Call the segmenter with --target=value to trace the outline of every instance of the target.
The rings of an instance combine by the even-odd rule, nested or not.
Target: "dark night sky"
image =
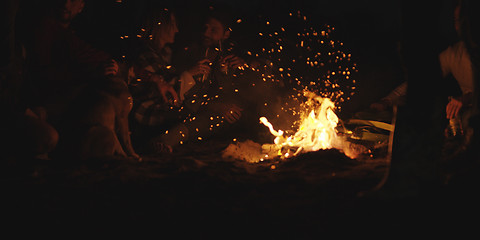
[[[249,34],[257,34],[254,19],[261,15],[267,17],[278,18],[291,11],[299,10],[308,17],[312,25],[330,24],[336,28],[336,38],[345,43],[345,47],[351,52],[354,60],[358,65],[359,73],[357,77],[357,94],[351,102],[344,107],[348,114],[364,109],[372,102],[378,100],[403,81],[400,71],[399,58],[397,47],[402,36],[401,1],[363,0],[321,0],[317,1],[287,0],[276,1],[272,0],[259,1],[249,0],[238,1],[218,0],[213,2],[223,4],[233,9],[234,18],[243,18],[247,26],[231,35],[250,40]],[[86,6],[83,12],[76,20],[75,26],[79,35],[96,47],[103,49],[118,57],[122,55],[122,43],[119,36],[131,34],[133,30],[138,30],[138,24],[147,0],[123,0],[120,4],[115,0],[86,0]],[[176,35],[178,41],[188,39],[190,30],[195,28],[200,13],[199,9],[210,1],[178,0],[169,0],[165,1],[157,1],[175,9],[179,23],[180,33]],[[451,35],[451,26],[449,11],[450,1],[444,0],[438,3],[443,12],[438,15],[442,16],[439,21],[440,31],[448,42]],[[404,1],[408,7],[415,7],[414,1]],[[28,7],[33,10],[37,7],[34,3]],[[363,89],[377,89],[377,91],[367,91]]]
[[[308,17],[312,25],[330,24],[336,27],[338,41],[342,41],[355,58],[361,72],[358,78],[358,89],[376,87],[380,90],[375,93],[358,94],[358,98],[363,101],[352,101],[351,112],[365,108],[369,103],[378,99],[386,94],[401,81],[400,76],[395,72],[396,58],[396,42],[399,38],[400,10],[398,1],[382,1],[378,0],[360,1],[349,0],[323,1],[292,1],[288,0],[276,1],[271,0],[263,1],[234,1],[221,0],[217,1],[234,9],[234,18],[242,18],[247,26],[231,35],[244,38],[250,34],[258,34],[254,27],[256,23],[254,19],[260,15],[265,17],[272,16],[272,18],[285,16],[287,12],[299,10]],[[82,17],[77,20],[83,23],[81,33],[93,43],[115,55],[119,47],[115,43],[121,44],[118,36],[124,35],[136,27],[131,25],[138,20],[142,13],[143,1],[132,1],[124,0],[121,4],[111,0],[102,1],[87,1],[87,6]],[[173,6],[177,13],[180,24],[180,32],[177,36],[177,40],[188,38],[189,29],[195,28],[199,14],[199,8],[204,5],[205,1],[179,0],[175,1],[165,1],[167,6]],[[371,67],[381,69],[381,71],[371,71]],[[247,25],[251,22],[252,28]]]

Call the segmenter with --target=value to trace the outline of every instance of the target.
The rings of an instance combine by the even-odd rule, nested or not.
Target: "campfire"
[[[331,149],[337,138],[336,130],[335,129],[339,120],[333,110],[336,107],[330,99],[320,97],[309,91],[305,90],[303,95],[309,99],[303,105],[303,111],[301,114],[300,125],[297,131],[292,136],[284,136],[284,131],[280,130],[276,131],[270,122],[264,117],[260,118],[261,123],[268,127],[271,133],[276,137],[274,141],[275,147],[278,156],[288,157],[296,155],[303,151],[316,151],[322,149]]]
[[[275,129],[274,123],[280,121],[280,116],[260,117],[260,123],[266,126],[274,137],[273,143],[261,144],[250,141],[233,143],[224,152],[224,156],[245,160],[249,162],[260,162],[271,159],[282,159],[291,158],[302,153],[330,149],[337,149],[351,158],[355,158],[366,149],[347,140],[352,134],[337,116],[335,112],[340,110],[342,103],[349,101],[355,90],[355,82],[352,75],[357,72],[356,64],[351,61],[351,54],[343,51],[343,42],[332,40],[335,28],[327,24],[318,29],[308,24],[307,17],[299,12],[290,12],[288,17],[283,19],[288,26],[276,27],[268,20],[259,35],[265,42],[268,47],[264,47],[256,53],[248,53],[259,57],[263,57],[270,60],[269,64],[264,66],[265,72],[271,73],[264,76],[264,82],[269,79],[273,82],[284,82],[293,88],[294,92],[285,102],[294,102],[294,104],[285,103],[280,112],[290,117],[282,123],[290,123],[291,117],[295,117],[289,129]],[[273,112],[277,109],[270,109],[265,112]],[[270,104],[264,104],[268,108]]]
[[[293,157],[302,153],[330,149],[334,148],[342,152],[347,156],[353,159],[368,150],[363,146],[349,142],[348,137],[352,135],[352,131],[346,130],[342,124],[338,125],[340,120],[335,113],[335,105],[330,99],[321,97],[312,92],[305,90],[303,94],[307,99],[301,106],[300,118],[297,122],[298,127],[293,134],[285,134],[290,131],[276,130],[266,117],[261,117],[259,122],[268,127],[271,134],[275,137],[274,143],[261,145],[250,141],[242,143],[231,144],[224,152],[224,157],[232,157],[242,159],[251,162],[262,162],[269,159],[284,159]],[[337,128],[343,128],[341,132]]]

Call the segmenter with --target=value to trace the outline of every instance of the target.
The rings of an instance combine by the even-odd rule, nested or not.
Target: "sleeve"
[[[89,73],[97,73],[103,71],[103,64],[104,64],[111,59],[111,56],[107,53],[98,49],[94,48],[86,42],[79,38],[71,31],[67,31],[66,36],[70,45],[70,49],[72,53],[72,56],[75,56],[75,59],[82,69]]]
[[[157,54],[151,51],[145,51],[139,55],[134,64],[134,75],[137,80],[131,87],[132,94],[134,98],[141,102],[148,100],[154,100],[161,97],[159,92],[157,86],[158,81],[166,81],[171,82],[170,80],[174,79],[174,75],[166,64]]]
[[[440,53],[439,55],[439,59],[442,72],[442,76],[444,77],[448,76],[451,72],[451,63],[453,59],[452,58],[452,50],[450,46],[449,48],[448,48]]]
[[[166,64],[165,62],[161,60],[159,56],[151,51],[146,51],[141,54],[138,57],[135,63],[135,64],[139,70],[153,74],[153,73],[157,73],[157,74],[162,72]]]
[[[44,94],[46,89],[56,87],[60,84],[57,79],[69,79],[69,74],[64,68],[60,68],[54,64],[53,55],[55,40],[58,36],[58,30],[52,20],[48,19],[43,19],[35,29],[34,27],[27,50],[27,54],[29,67],[28,88],[28,100],[30,105],[34,107],[37,106],[42,106],[45,102]]]
[[[389,103],[389,104],[398,105],[403,103],[407,94],[408,82],[406,81],[404,82],[398,86],[385,97],[381,99],[383,100],[381,101],[385,101]]]

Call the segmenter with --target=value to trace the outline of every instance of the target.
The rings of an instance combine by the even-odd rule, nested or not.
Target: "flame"
[[[328,98],[322,98],[309,91],[304,91],[304,96],[308,98],[308,101],[303,104],[304,110],[303,114],[301,114],[300,123],[297,131],[292,136],[284,136],[284,131],[280,130],[275,130],[272,124],[264,117],[260,118],[261,123],[268,127],[272,135],[275,136],[274,142],[278,150],[278,154],[288,158],[289,157],[294,156],[303,151],[316,151],[322,149],[331,149],[337,137],[336,127],[339,120],[334,111],[335,107],[334,103]],[[287,150],[286,153],[282,153],[282,150]],[[289,153],[293,150],[293,154]]]

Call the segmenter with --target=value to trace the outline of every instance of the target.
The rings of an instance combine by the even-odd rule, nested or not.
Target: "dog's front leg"
[[[131,140],[129,128],[128,123],[128,116],[117,116],[116,121],[116,122],[117,135],[121,145],[125,151],[126,155],[132,157],[136,159],[140,159],[140,156],[134,151]]]
[[[114,139],[114,154],[117,155],[124,157],[126,157],[128,156],[124,150],[120,141],[119,142],[118,132],[116,132],[114,131],[115,136]]]

